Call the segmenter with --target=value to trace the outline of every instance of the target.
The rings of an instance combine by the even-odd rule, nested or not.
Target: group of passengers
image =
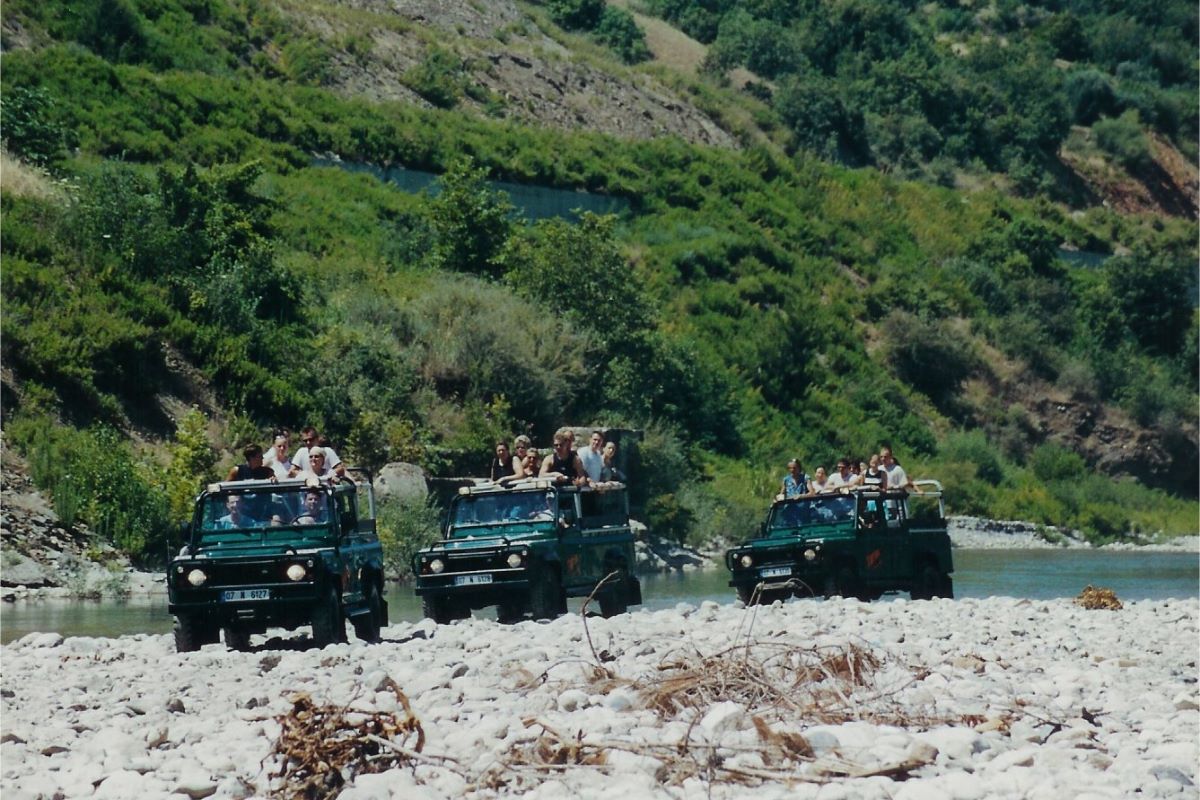
[[[594,485],[625,481],[625,476],[616,464],[617,447],[615,442],[606,442],[603,431],[593,429],[587,446],[574,449],[574,432],[568,428],[561,428],[553,435],[553,447],[542,456],[532,445],[531,439],[523,434],[514,439],[515,456],[510,453],[507,441],[497,441],[489,470],[489,477],[492,482],[508,485],[531,478],[546,478],[558,483],[570,483],[577,486]]]
[[[834,474],[828,474],[824,466],[818,466],[811,478],[803,471],[800,461],[794,458],[787,463],[787,471],[776,499],[780,500],[846,491],[857,488],[882,491],[902,489],[920,492],[920,488],[914,484],[900,464],[895,460],[890,446],[884,445],[877,455],[873,454],[868,460],[839,459]]]
[[[262,447],[251,443],[242,450],[246,462],[230,469],[226,481],[303,479],[314,478],[320,480],[343,479],[350,480],[346,473],[345,467],[335,450],[328,446],[315,427],[307,426],[301,430],[300,437],[303,446],[291,454],[291,434],[286,428],[276,431],[271,448],[264,454]]]

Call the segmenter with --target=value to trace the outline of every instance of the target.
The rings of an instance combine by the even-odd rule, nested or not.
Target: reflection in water
[[[1076,597],[1087,584],[1110,588],[1124,601],[1173,598],[1195,598],[1200,596],[1200,558],[1195,554],[1069,550],[954,550],[956,597],[1008,596],[1041,599]],[[5,604],[0,608],[0,642],[6,643],[34,631],[54,631],[73,636],[114,636],[138,633],[169,633],[173,625],[165,596],[117,602],[57,601]],[[673,609],[678,603],[696,604],[707,599],[726,604],[733,601],[733,590],[728,587],[729,572],[722,567],[699,571],[641,576],[645,610]],[[387,596],[391,623],[415,622],[422,618],[421,603],[409,586],[391,586]],[[569,603],[572,612],[578,609],[583,599],[573,598]],[[477,616],[488,617],[491,611],[475,611]]]

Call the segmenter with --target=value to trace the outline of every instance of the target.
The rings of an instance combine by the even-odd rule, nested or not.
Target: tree
[[[514,209],[505,193],[490,188],[486,183],[487,168],[476,167],[473,160],[468,157],[454,163],[438,181],[439,191],[429,204],[429,216],[434,235],[432,259],[436,267],[462,272],[498,276],[501,272],[500,255],[512,232],[513,226],[512,217]]]

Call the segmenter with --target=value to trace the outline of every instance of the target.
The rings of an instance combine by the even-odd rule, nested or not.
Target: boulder
[[[392,499],[411,501],[422,501],[428,496],[429,491],[425,473],[418,465],[400,462],[392,462],[381,468],[372,482],[377,500]]]
[[[0,584],[8,587],[23,586],[34,588],[57,586],[63,585],[60,577],[52,573],[45,567],[31,560],[6,552],[3,559],[3,568],[0,574]]]

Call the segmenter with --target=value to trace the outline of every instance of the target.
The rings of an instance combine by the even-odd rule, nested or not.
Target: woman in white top
[[[326,464],[327,458],[325,448],[318,446],[311,446],[308,452],[308,470],[301,470],[293,464],[293,477],[301,478],[306,480],[311,477],[319,479],[336,479],[338,476],[337,472]]]
[[[289,454],[290,448],[290,442],[287,434],[281,433],[275,437],[273,445],[268,452],[269,458],[264,458],[264,463],[272,468],[277,479],[281,480],[290,477],[293,467]]]
[[[815,494],[826,493],[833,490],[828,485],[827,475],[825,467],[821,466],[816,468],[813,478],[809,481],[810,487],[810,493]]]

